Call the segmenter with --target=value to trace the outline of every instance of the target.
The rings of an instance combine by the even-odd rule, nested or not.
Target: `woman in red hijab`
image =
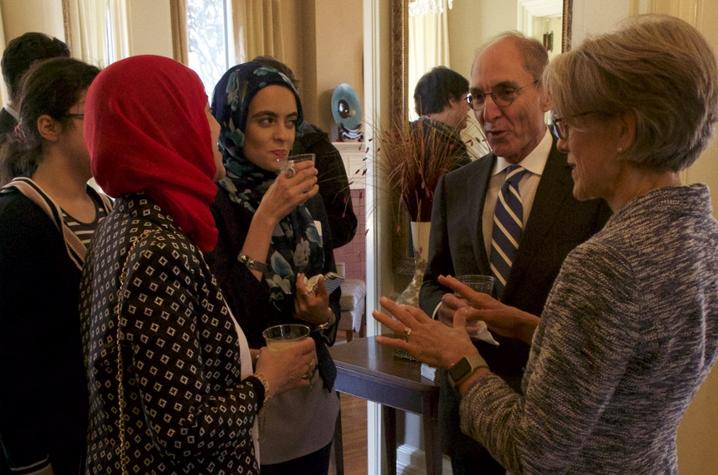
[[[310,338],[295,344],[290,351],[274,352],[260,351],[254,372],[246,338],[227,306],[202,254],[216,246],[217,233],[209,206],[216,194],[215,180],[225,176],[220,154],[215,150],[220,128],[210,113],[202,83],[194,72],[173,60],[157,56],[136,56],[112,64],[97,77],[87,96],[85,112],[85,134],[97,183],[116,200],[114,210],[97,230],[86,264],[81,289],[83,339],[90,389],[90,419],[88,435],[88,470],[93,473],[258,473],[255,418],[265,401],[277,394],[309,383],[301,377],[316,366],[314,343]]]

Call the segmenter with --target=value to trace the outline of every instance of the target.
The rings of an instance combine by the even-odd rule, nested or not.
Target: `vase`
[[[411,221],[410,226],[414,256],[414,272],[411,281],[396,299],[396,303],[419,306],[419,295],[428,258],[428,248],[431,222],[427,221]]]

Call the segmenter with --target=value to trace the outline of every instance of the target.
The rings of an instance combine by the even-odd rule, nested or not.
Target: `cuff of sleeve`
[[[49,456],[45,456],[45,458],[36,462],[22,466],[10,466],[10,473],[14,474],[29,475],[44,473],[51,465],[49,458]]]
[[[266,401],[266,390],[265,385],[258,377],[254,375],[249,375],[245,380],[245,382],[249,382],[255,390],[257,394],[258,410],[262,409],[263,406]]]
[[[440,300],[439,302],[434,309],[431,316],[432,318],[433,319],[435,320],[439,317],[437,317],[439,309],[442,304],[442,303]]]

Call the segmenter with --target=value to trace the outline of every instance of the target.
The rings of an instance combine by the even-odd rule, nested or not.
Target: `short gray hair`
[[[632,18],[620,30],[587,40],[577,48],[554,59],[544,74],[544,84],[552,101],[554,110],[559,116],[567,117],[591,111],[608,114],[633,113],[636,119],[636,136],[633,145],[621,155],[623,159],[644,167],[662,171],[679,171],[691,165],[705,148],[713,131],[718,103],[717,67],[715,55],[702,35],[692,26],[678,18],[661,15],[646,15]]]
[[[544,70],[548,63],[548,54],[545,48],[538,40],[528,37],[517,31],[508,31],[500,34],[494,37],[477,50],[472,67],[472,72],[478,58],[486,49],[500,42],[506,41],[510,42],[516,47],[522,58],[524,69],[536,80],[541,81]]]

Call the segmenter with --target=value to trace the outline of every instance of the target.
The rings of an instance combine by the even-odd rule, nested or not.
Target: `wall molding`
[[[407,444],[403,444],[397,448],[397,464],[396,471],[397,475],[426,475],[425,452],[421,449]],[[443,461],[442,475],[452,475],[451,464],[448,457],[444,456]]]

